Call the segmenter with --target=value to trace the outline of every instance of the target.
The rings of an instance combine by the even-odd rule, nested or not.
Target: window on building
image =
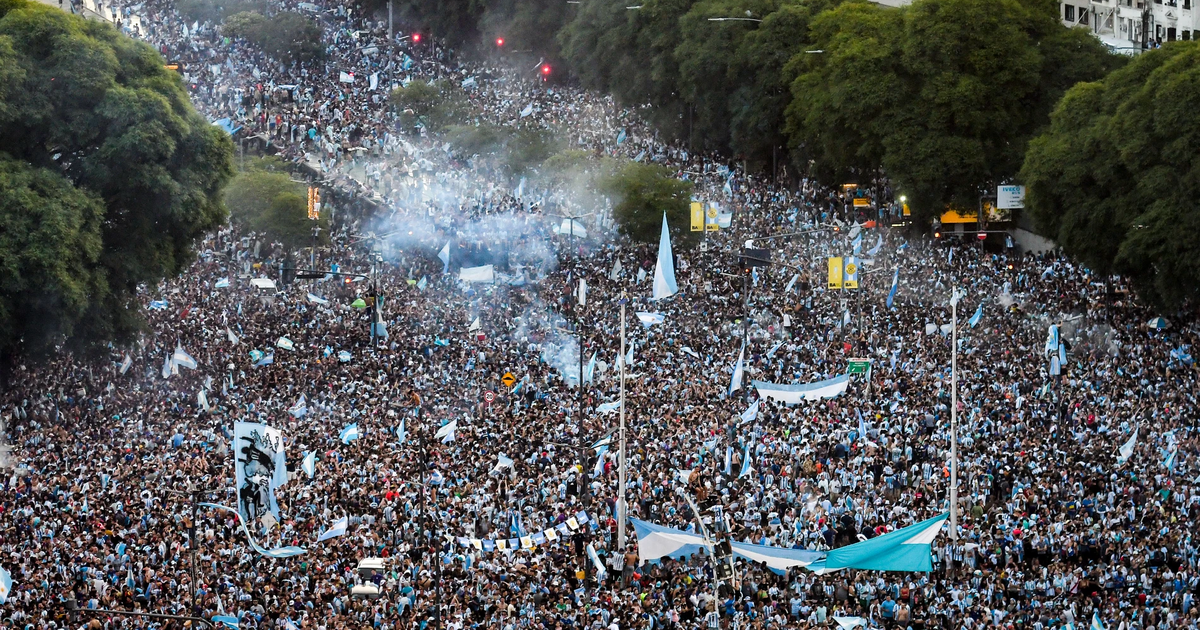
[[[1191,9],[1191,0],[1183,0],[1183,6],[1184,10]]]
[[[1065,21],[1070,22],[1075,22],[1075,5],[1065,4],[1064,7],[1064,17]]]
[[[1184,41],[1189,41],[1191,32],[1190,31],[1185,29],[1181,31],[1181,39]]]
[[[1079,7],[1079,15],[1078,22],[1082,24],[1088,24],[1088,10],[1083,7]]]

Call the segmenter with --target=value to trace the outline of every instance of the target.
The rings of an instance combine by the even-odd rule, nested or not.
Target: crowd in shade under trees
[[[194,111],[178,74],[166,69],[154,48],[119,34],[111,25],[77,18],[58,9],[22,0],[0,0],[0,226],[0,362],[7,366],[16,356],[38,356],[57,347],[84,349],[112,340],[129,340],[142,326],[137,292],[139,285],[154,287],[160,280],[177,275],[194,260],[196,239],[226,222],[227,213],[219,192],[232,175],[232,140]]]

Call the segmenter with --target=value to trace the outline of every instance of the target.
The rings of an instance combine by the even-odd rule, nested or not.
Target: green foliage
[[[467,118],[468,106],[466,96],[460,87],[452,81],[442,80],[431,82],[413,80],[406,86],[396,88],[390,95],[390,101],[400,114],[400,123],[402,128],[412,128],[420,124],[430,131],[439,132],[461,123]]]
[[[31,191],[14,203],[16,208],[38,195],[59,206],[48,227],[79,244],[92,217],[84,199],[104,200],[96,275],[105,282],[80,279],[89,285],[85,314],[71,326],[55,324],[54,334],[70,335],[63,340],[75,348],[130,338],[141,326],[136,289],[179,273],[193,261],[195,240],[223,223],[227,215],[219,193],[232,174],[232,143],[227,134],[211,125],[192,108],[179,76],[163,67],[164,61],[152,47],[121,35],[108,24],[83,20],[54,8],[18,0],[9,0],[0,6],[0,151],[34,172],[26,176],[10,173],[16,187]],[[46,180],[46,171],[55,173],[80,193],[72,198]],[[21,351],[19,338],[0,338],[5,354]],[[72,214],[78,210],[80,234],[72,235]],[[78,261],[88,259],[82,251],[74,255]]]
[[[1178,42],[1144,54],[1098,82],[1081,84],[1070,89],[1052,114],[1050,128],[1030,142],[1020,179],[1027,185],[1027,205],[1042,232],[1054,239],[1070,254],[1101,274],[1119,273],[1132,279],[1140,294],[1153,303],[1172,309],[1196,298],[1200,282],[1200,250],[1195,237],[1200,226],[1200,214],[1194,203],[1200,192],[1200,123],[1193,114],[1200,101],[1200,42]]]
[[[74,187],[68,180],[52,170],[31,167],[0,153],[0,247],[0,354],[8,354],[14,350],[34,354],[45,353],[72,335],[77,325],[86,316],[91,298],[108,292],[104,269],[98,264],[102,245],[101,228],[104,212],[103,202],[93,194]]]
[[[266,9],[259,0],[176,0],[175,7],[188,22],[205,22],[220,23],[228,16],[244,12],[256,12],[261,13]]]
[[[550,131],[538,129],[520,129],[513,133],[506,142],[504,167],[509,176],[514,177],[524,175],[537,168],[559,148],[559,144],[556,134]]]
[[[507,136],[507,131],[497,126],[484,124],[485,125],[454,125],[446,130],[446,137],[457,154],[464,157],[493,154],[502,150]]]
[[[265,158],[247,163],[247,168],[236,177],[225,190],[225,200],[233,222],[247,229],[266,234],[270,239],[284,244],[290,250],[312,245],[313,221],[307,218],[307,185],[291,180],[284,163],[276,158]],[[316,224],[320,227],[319,244],[328,243],[329,212],[323,208]]]
[[[257,12],[242,12],[229,15],[225,20],[222,27],[223,32],[226,36],[243,38],[277,60],[288,62],[306,62],[322,57],[324,53],[320,26],[311,18],[301,13],[284,11],[273,15],[268,18]]]
[[[898,10],[851,2],[821,15],[813,22],[814,45],[825,53],[794,58],[790,68],[798,75],[791,88],[794,99],[787,112],[789,137],[802,156],[815,160],[819,176],[837,179],[881,168],[907,197],[918,219],[930,219],[949,203],[973,207],[982,192],[1011,179],[1019,171],[1028,139],[1047,122],[1046,115],[1068,85],[1097,78],[1118,62],[1096,42],[1092,45],[1060,28],[1055,7],[1048,3],[1025,4],[1015,0],[920,0]]]
[[[558,58],[560,54],[558,42],[554,37],[546,35],[556,33],[566,24],[576,11],[575,6],[562,0],[490,0],[478,21],[482,45],[488,49],[494,46],[495,39],[501,37],[505,39],[504,53],[510,50],[528,50],[548,60]]]
[[[699,242],[699,233],[690,232],[690,202],[693,186],[691,182],[676,179],[670,170],[661,166],[644,164],[630,161],[617,168],[601,182],[601,189],[616,201],[613,212],[619,231],[636,241],[646,243],[657,243],[660,236],[662,217],[665,211],[672,234],[672,240],[675,247],[688,248]]]
[[[413,25],[422,33],[446,39],[453,46],[478,41],[479,31],[478,24],[488,0],[438,0],[434,3],[427,0],[395,0],[394,7],[398,22]],[[368,14],[386,15],[387,5],[386,0],[359,0],[359,3]]]

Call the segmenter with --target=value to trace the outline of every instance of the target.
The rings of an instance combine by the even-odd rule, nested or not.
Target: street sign
[[[506,372],[503,376],[501,380],[504,385],[510,388],[514,386],[517,380],[515,376],[510,372]]]
[[[495,398],[495,393],[491,391],[486,391],[483,397],[486,404],[490,404],[494,402]]]
[[[847,374],[865,374],[870,369],[871,359],[865,358],[849,358]]]

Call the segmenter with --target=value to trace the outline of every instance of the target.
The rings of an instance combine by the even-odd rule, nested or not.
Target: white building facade
[[[1196,0],[1061,0],[1060,5],[1060,18],[1066,26],[1087,28],[1105,43],[1120,52],[1133,53],[1141,50],[1144,41],[1149,47],[1155,47],[1169,41],[1200,39],[1200,22],[1197,18]]]

